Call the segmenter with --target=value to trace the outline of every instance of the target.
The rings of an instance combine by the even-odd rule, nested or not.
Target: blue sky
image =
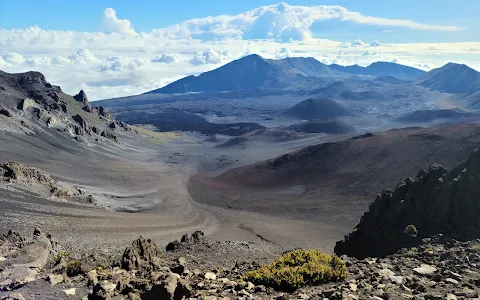
[[[0,5],[0,70],[9,72],[40,71],[53,83],[61,86],[64,91],[73,94],[83,88],[92,100],[142,93],[165,85],[182,77],[211,70],[231,61],[252,53],[274,59],[303,56],[312,57],[326,64],[365,65],[378,61],[396,62],[428,71],[450,62],[464,63],[480,71],[480,0],[395,0],[308,0],[275,1],[259,0],[226,1],[222,0],[129,1],[85,0],[81,1],[59,0],[38,0],[6,1]]]
[[[93,32],[98,29],[98,21],[103,9],[110,7],[115,9],[119,17],[126,18],[133,22],[135,31],[149,31],[155,28],[163,28],[189,19],[226,14],[234,15],[264,5],[276,4],[280,1],[258,0],[226,1],[222,0],[183,0],[169,1],[166,6],[165,1],[152,0],[134,1],[90,0],[76,1],[54,0],[32,1],[2,1],[2,8],[0,12],[0,28],[11,29],[15,28],[20,29],[36,25],[43,29],[84,31]],[[421,33],[398,30],[382,37],[389,40],[408,41],[476,41],[480,39],[479,22],[480,0],[463,0],[459,1],[445,0],[364,0],[327,0],[321,1],[309,0],[292,0],[286,2],[291,5],[339,5],[366,15],[377,16],[395,19],[412,19],[418,22],[432,24],[457,25],[465,29],[460,32],[450,33]],[[378,32],[371,28],[354,24],[347,28],[342,28],[330,26],[327,33],[321,31],[326,29],[322,24],[318,24],[316,34],[320,37],[346,39],[355,36],[362,38],[367,38]]]

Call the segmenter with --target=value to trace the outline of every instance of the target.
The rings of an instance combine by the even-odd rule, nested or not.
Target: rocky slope
[[[200,232],[183,236],[181,240],[170,243],[165,249],[159,249],[154,241],[140,237],[122,252],[114,253],[92,252],[69,252],[48,235],[36,229],[33,238],[26,238],[12,231],[5,235],[0,235],[0,300],[39,299],[248,299],[433,299],[478,299],[480,284],[480,240],[460,242],[439,235],[423,240],[418,248],[404,249],[385,258],[368,258],[361,260],[345,256],[340,257],[347,264],[348,278],[339,282],[322,284],[315,286],[307,286],[288,292],[261,285],[257,285],[243,280],[245,273],[271,261],[281,254],[258,244],[239,242],[211,242]]]
[[[398,184],[394,190],[384,190],[375,200],[352,232],[336,245],[335,252],[340,255],[344,254],[361,258],[372,256],[385,256],[405,247],[409,248],[421,243],[423,238],[427,238],[440,233],[448,237],[463,240],[480,238],[480,150],[472,153],[466,162],[449,171],[437,164],[432,165],[428,171],[421,170],[414,179],[408,178]]]
[[[133,130],[124,123],[116,122],[104,107],[94,107],[88,100],[86,94],[83,90],[73,97],[64,93],[61,88],[47,82],[43,74],[36,72],[31,72],[12,74],[0,71],[0,131],[28,134],[34,134],[40,131],[45,131],[55,134],[61,133],[71,137],[80,142],[89,143],[96,141],[117,141],[117,137]]]

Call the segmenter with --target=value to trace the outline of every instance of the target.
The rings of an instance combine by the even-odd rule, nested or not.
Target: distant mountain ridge
[[[420,85],[437,91],[451,93],[455,94],[472,93],[478,92],[480,89],[480,73],[464,64],[449,63],[441,67],[432,70],[420,78],[419,81]]]
[[[471,108],[480,108],[480,73],[464,64],[449,63],[441,67],[432,70],[420,78],[417,83],[432,90],[460,95],[465,106]]]
[[[417,79],[421,76],[427,72],[416,68],[390,62],[379,62],[375,62],[366,67],[364,67],[357,65],[347,66],[343,66],[336,64],[329,65],[330,69],[354,75],[368,75],[378,77],[383,77],[385,76],[392,77],[403,80],[413,80]]]
[[[322,76],[338,76],[347,75],[330,69],[324,64],[312,58],[287,58],[280,60],[275,60],[265,59],[257,55],[250,55],[233,61],[219,68],[201,74],[197,76],[188,76],[172,83],[162,88],[151,91],[146,93],[162,93],[167,94],[176,93],[199,92],[214,92],[225,91],[246,90],[256,88],[284,88],[309,77]]]
[[[415,68],[387,62],[380,62],[374,63],[367,67],[362,67],[357,65],[345,67],[338,65],[326,65],[311,57],[291,57],[278,60],[266,59],[254,54],[233,61],[216,69],[203,73],[197,76],[188,76],[160,88],[147,92],[146,94],[160,93],[165,94],[177,94],[192,92],[215,92],[245,90],[257,88],[262,89],[285,89],[300,83],[308,82],[310,78],[346,78],[352,75],[389,76],[404,80],[415,80],[426,72]]]

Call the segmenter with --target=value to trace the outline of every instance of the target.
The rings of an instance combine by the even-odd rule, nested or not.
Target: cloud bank
[[[44,73],[49,81],[62,86],[64,91],[73,94],[84,88],[92,99],[100,99],[137,94],[160,87],[182,77],[207,71],[254,52],[265,57],[278,59],[295,56],[311,56],[324,63],[334,63],[346,65],[357,64],[366,65],[375,61],[392,61],[428,70],[450,61],[461,62],[480,69],[480,59],[477,54],[480,49],[480,42],[458,43],[384,43],[381,38],[394,27],[418,31],[432,31],[449,32],[463,30],[459,26],[422,24],[411,20],[389,19],[363,15],[340,6],[292,6],[281,3],[276,5],[264,6],[234,16],[224,15],[189,20],[164,28],[154,29],[148,32],[136,32],[128,19],[119,18],[113,8],[106,8],[101,17],[98,32],[86,32],[45,30],[37,26],[24,29],[0,30],[0,68],[8,72],[21,72],[34,69]],[[312,32],[313,25],[332,21],[339,25],[351,23],[378,27],[378,37],[374,40],[353,39],[347,42],[328,39],[328,32]]]

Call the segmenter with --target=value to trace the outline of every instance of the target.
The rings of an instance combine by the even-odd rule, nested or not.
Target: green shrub
[[[268,265],[264,265],[255,271],[248,272],[243,279],[258,285],[263,285],[277,289],[290,291],[308,285],[315,285],[335,281],[339,281],[347,277],[347,269],[344,261],[336,256],[331,256],[327,254],[323,253],[319,250],[303,250],[299,249],[288,252],[283,255],[278,259]]]
[[[49,263],[52,267],[58,265],[62,260],[63,259],[68,257],[69,256],[68,252],[64,251],[59,251],[57,255],[53,256],[53,257],[49,262]]]
[[[67,263],[66,272],[68,276],[76,276],[80,274],[82,274],[81,265],[81,261],[79,260],[72,260]]]
[[[407,234],[412,235],[416,235],[418,232],[417,228],[413,225],[410,225],[406,226],[406,227],[404,231]]]
[[[471,249],[472,251],[476,252],[480,252],[480,244],[476,244],[472,246]]]

